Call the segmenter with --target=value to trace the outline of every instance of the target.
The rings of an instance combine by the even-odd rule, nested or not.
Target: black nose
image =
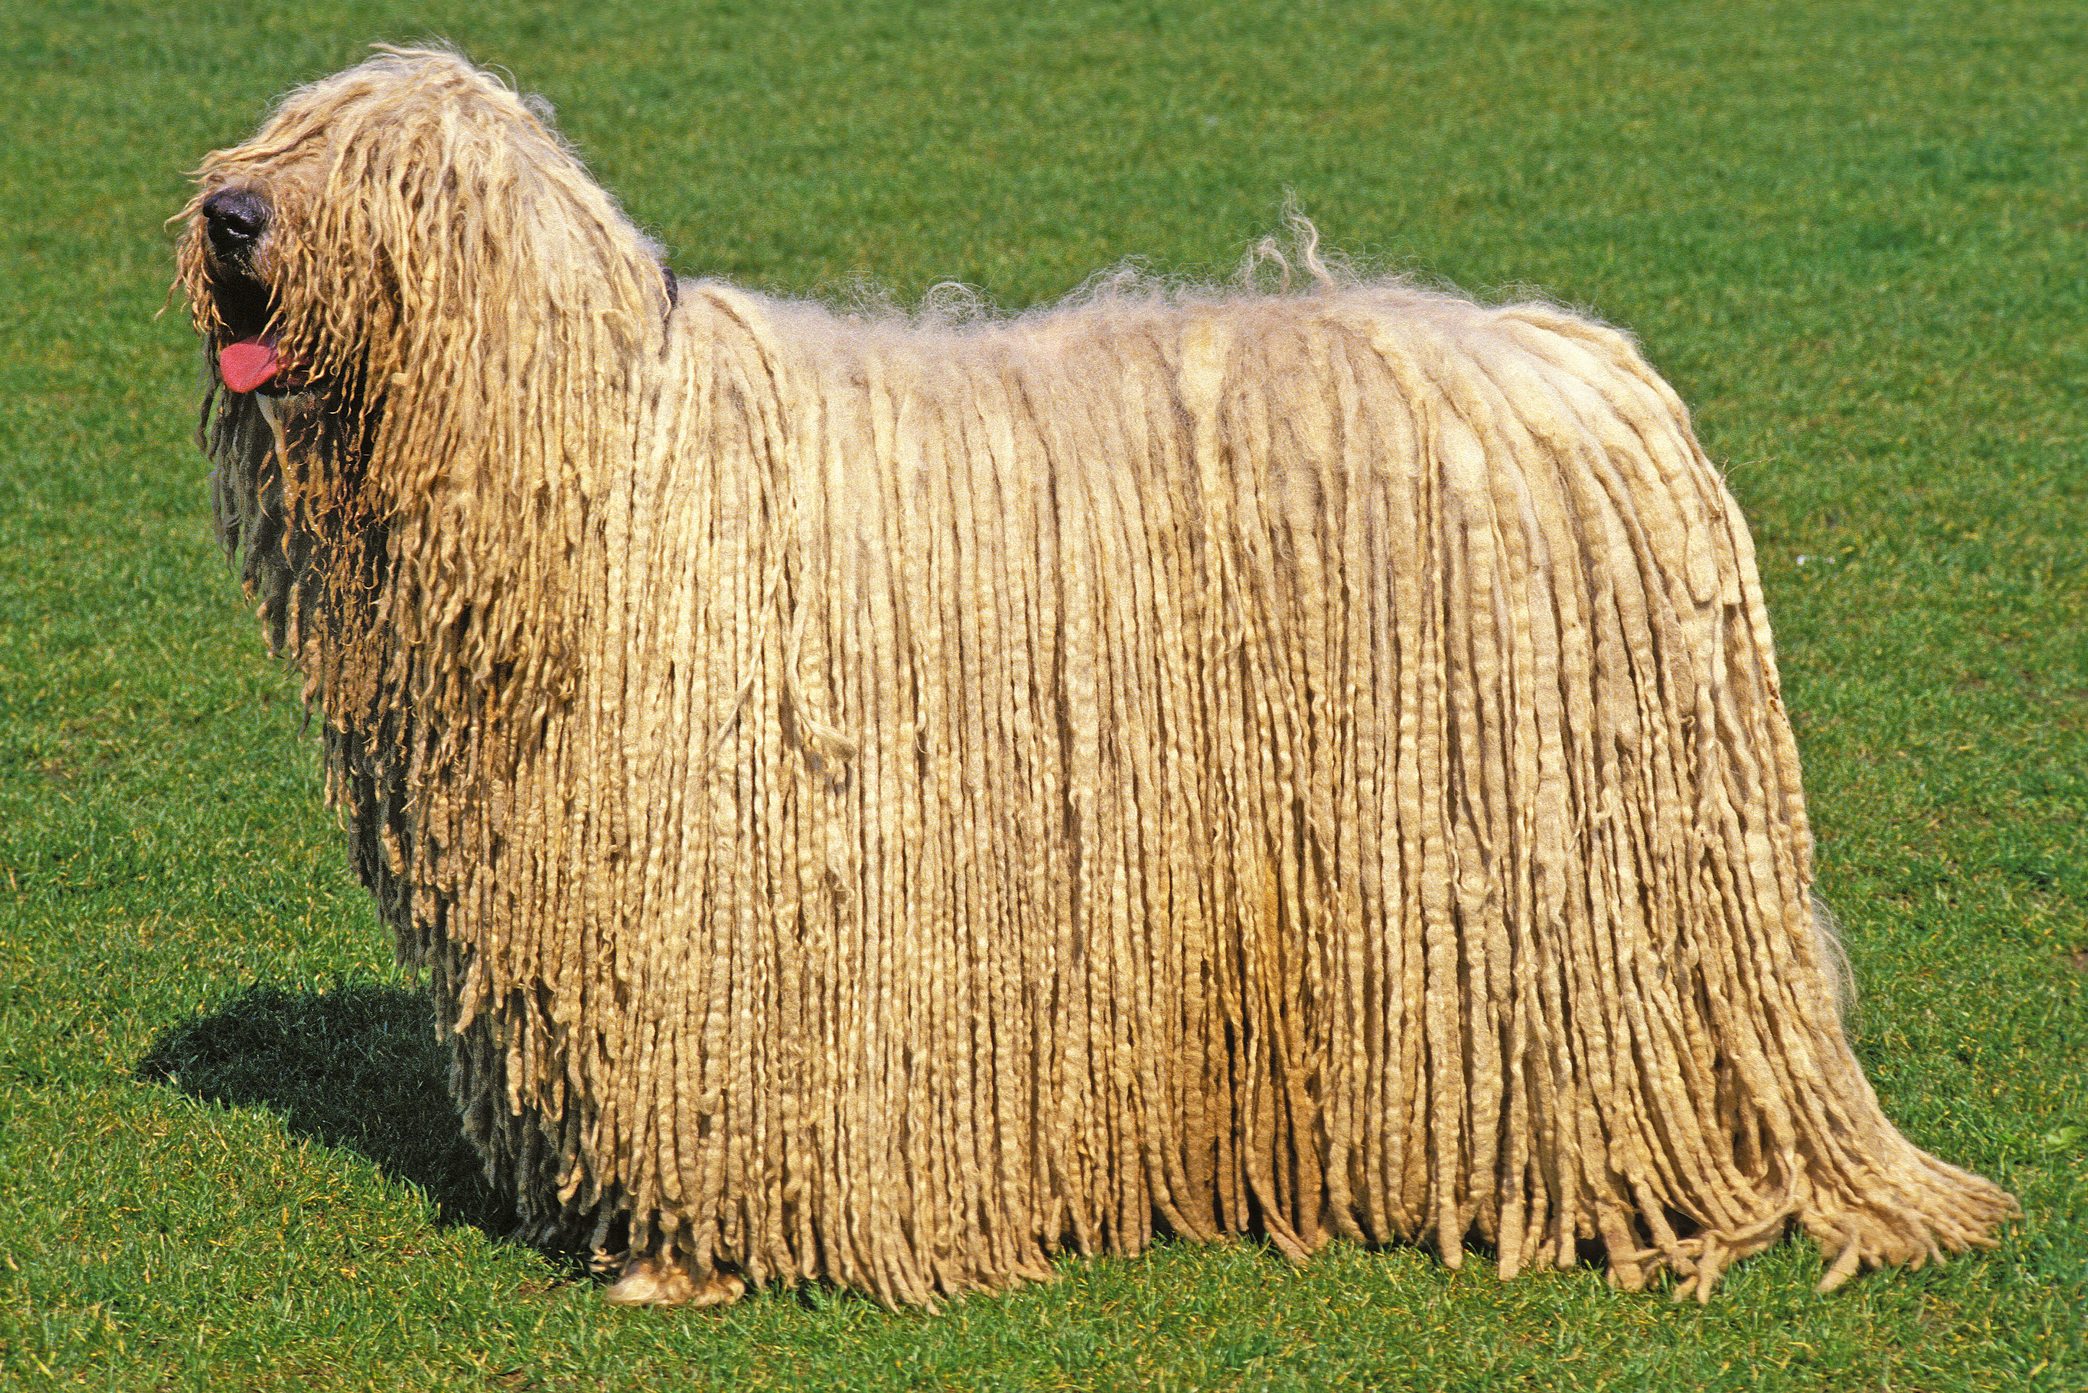
[[[268,219],[268,205],[256,194],[245,189],[229,188],[216,191],[207,197],[202,206],[208,237],[213,248],[222,255],[247,251],[266,227]]]

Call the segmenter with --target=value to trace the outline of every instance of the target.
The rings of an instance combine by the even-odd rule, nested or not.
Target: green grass
[[[908,16],[882,5],[726,4],[662,15],[652,3],[207,6],[11,0],[0,17],[0,1039],[0,1385],[592,1387],[1038,1385],[2016,1389],[2088,1387],[2088,408],[2088,50],[2076,3],[1385,6],[978,4]],[[1682,391],[1754,524],[1820,839],[1821,873],[1864,989],[1857,1044],[1888,1109],[1917,1141],[2014,1187],[2026,1210],[1999,1252],[1814,1297],[1819,1255],[1795,1243],[1740,1266],[1707,1310],[1610,1292],[1592,1269],[1499,1284],[1482,1258],[1453,1273],[1425,1250],[1334,1250],[1302,1272],[1249,1245],[1063,1265],[1063,1281],[922,1317],[826,1291],[763,1295],[723,1314],[615,1312],[576,1274],[504,1239],[445,1105],[425,1015],[347,867],[286,673],[270,666],[209,536],[203,465],[191,442],[198,355],[178,312],[158,319],[184,168],[248,131],[280,88],[357,60],[365,40],[445,34],[549,96],[599,174],[672,249],[677,268],[803,291],[871,275],[906,299],[949,277],[1021,306],[1132,254],[1190,274],[1226,269],[1294,191],[1336,245],[1486,293],[1528,285],[1632,327]]]

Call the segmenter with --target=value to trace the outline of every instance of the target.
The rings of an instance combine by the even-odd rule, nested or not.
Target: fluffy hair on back
[[[220,525],[273,642],[303,670],[359,869],[434,995],[465,1129],[536,1240],[582,1246],[666,1292],[821,1277],[904,1303],[1045,1275],[1050,1256],[1258,1231],[1301,1260],[1331,1239],[1493,1243],[1503,1276],[1600,1244],[1614,1280],[1708,1294],[1727,1264],[1799,1225],[1832,1254],[1828,1279],[1989,1243],[2009,1198],[1909,1144],[1883,1115],[1845,1038],[1811,906],[1811,843],[1750,538],[1677,397],[1618,332],[1540,303],[1486,307],[1393,281],[1318,275],[1295,293],[1107,292],[1014,318],[939,324],[766,297],[711,280],[663,286],[652,248],[538,113],[453,53],[391,51],[291,96],[253,139],[204,162],[180,275],[207,343],[226,343],[204,200],[236,186],[272,211],[254,259],[294,389],[214,396],[206,434]]]

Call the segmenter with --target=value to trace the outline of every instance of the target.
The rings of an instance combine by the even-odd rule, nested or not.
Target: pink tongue
[[[253,339],[226,345],[220,349],[218,363],[222,380],[231,391],[242,394],[254,391],[277,375],[283,366],[274,344],[262,339]]]

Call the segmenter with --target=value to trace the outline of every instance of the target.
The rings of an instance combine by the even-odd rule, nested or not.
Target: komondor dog
[[[290,96],[249,142],[205,159],[180,246],[180,274],[212,366],[204,433],[219,524],[273,645],[301,669],[359,871],[435,996],[464,1127],[534,1242],[573,1245],[616,1268],[615,1301],[722,1303],[754,1283],[827,1279],[903,1304],[1045,1276],[1052,1256],[1253,1232],[1299,1260],[1333,1239],[1492,1244],[1503,1277],[1601,1245],[1613,1281],[1707,1295],[1725,1267],[1797,1225],[1827,1251],[1826,1281],[1991,1243],[2010,1198],[1907,1142],[1882,1113],[1843,1034],[1832,953],[1814,928],[1810,840],[1749,535],[1675,396],[1620,332],[1541,304],[1497,306],[1325,270],[1304,237],[1305,289],[1204,291],[1121,282],[1013,319],[842,312],[665,274],[657,252],[533,105],[450,52],[390,51]]]

